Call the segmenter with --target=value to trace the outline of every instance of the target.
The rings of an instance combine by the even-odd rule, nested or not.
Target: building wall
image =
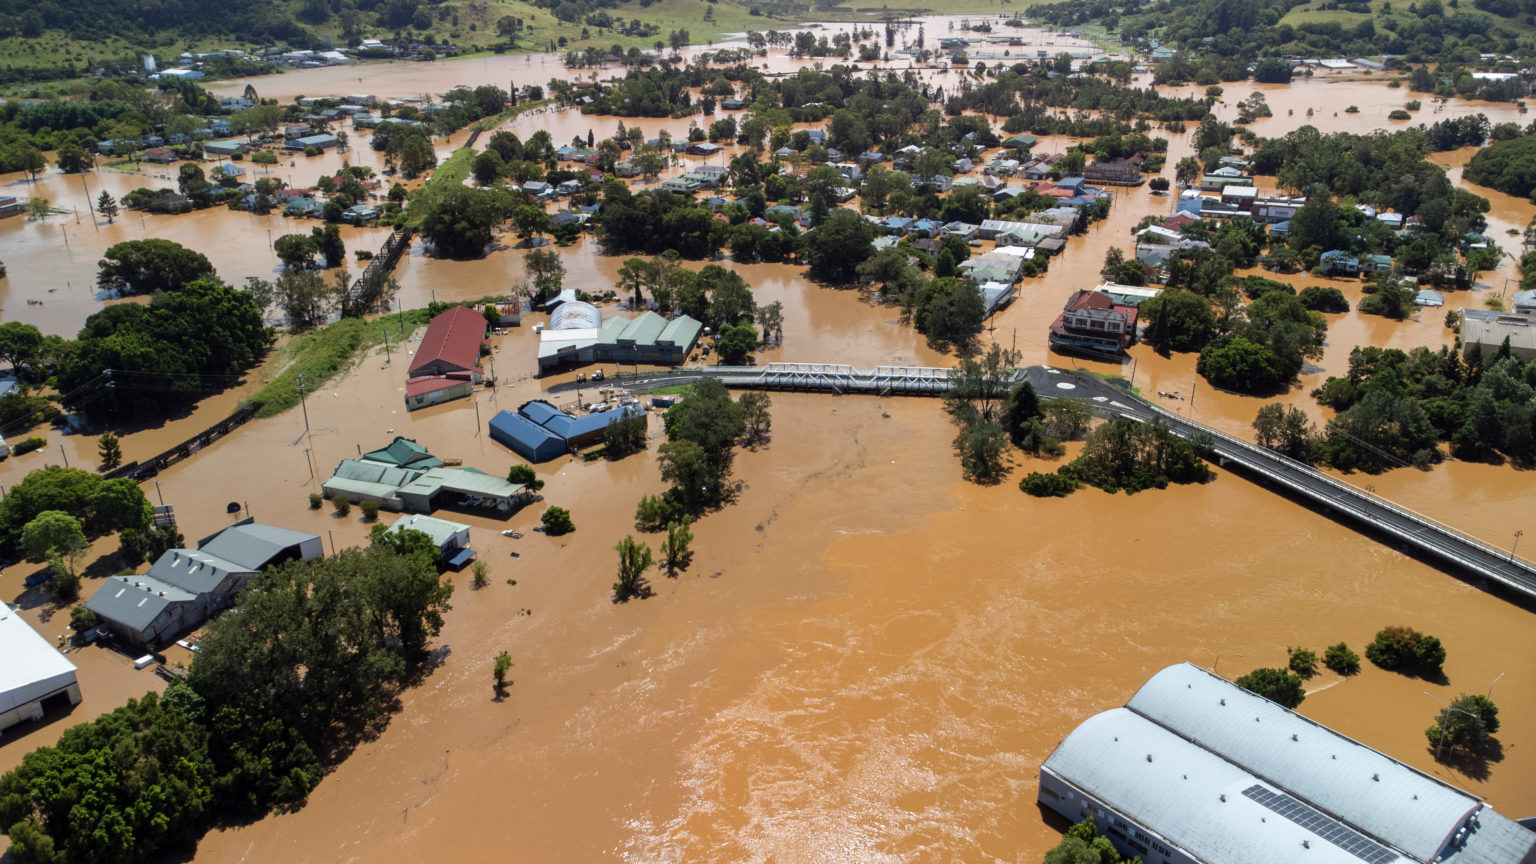
[[[36,700],[26,703],[6,712],[0,714],[0,732],[20,723],[41,719],[44,713],[43,703],[61,693],[67,694],[70,705],[77,705],[83,700],[77,682],[72,682],[65,687]]]
[[[1140,856],[1144,864],[1206,864],[1144,826],[1128,819],[1108,805],[1086,794],[1048,769],[1041,768],[1038,802],[1075,823],[1092,816],[1099,834],[1107,837],[1125,857]]]
[[[466,380],[461,381],[450,381],[442,388],[428,393],[405,397],[405,402],[408,412],[433,405],[469,396],[473,391],[473,382]]]

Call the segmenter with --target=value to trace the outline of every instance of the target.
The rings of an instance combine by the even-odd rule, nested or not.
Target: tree
[[[782,341],[783,314],[783,306],[781,301],[774,301],[768,304],[758,307],[753,314],[753,319],[760,328],[762,337],[765,343]]]
[[[1359,656],[1349,649],[1346,643],[1340,642],[1327,648],[1323,657],[1323,664],[1329,669],[1341,675],[1353,675],[1359,671]]]
[[[1211,343],[1201,351],[1197,364],[1197,372],[1217,387],[1248,393],[1259,393],[1273,389],[1283,381],[1279,361],[1272,350],[1241,335],[1236,335],[1229,339]]]
[[[647,442],[647,418],[642,412],[608,423],[604,430],[603,437],[604,444],[603,451],[604,459],[617,460],[645,449]]]
[[[637,506],[636,513],[636,526],[638,530],[649,532],[660,531],[673,522],[686,520],[686,511],[682,504],[668,494],[643,496]]]
[[[1302,678],[1283,669],[1259,668],[1237,679],[1234,683],[1238,686],[1290,709],[1295,708],[1306,698]]]
[[[771,429],[771,399],[765,391],[747,391],[737,400],[740,407],[744,426],[743,441],[749,446],[755,446],[767,440]]]
[[[91,498],[91,514],[86,523],[92,534],[98,536],[130,530],[141,532],[148,528],[153,518],[153,508],[143,491],[135,481],[125,477],[102,481]]]
[[[1260,408],[1252,425],[1255,432],[1255,441],[1261,446],[1274,450],[1299,461],[1310,463],[1315,459],[1318,443],[1315,429],[1305,413],[1299,409],[1271,403]]]
[[[568,510],[560,507],[552,506],[543,513],[540,520],[545,532],[548,536],[562,536],[574,531],[575,527]]]
[[[621,603],[633,597],[643,597],[649,593],[644,574],[652,566],[653,560],[652,550],[645,544],[636,542],[631,535],[627,535],[615,546],[619,556],[618,571],[618,580],[612,587],[615,599]]]
[[[158,292],[174,292],[199,279],[216,276],[213,266],[205,256],[169,240],[151,238],[118,243],[107,249],[98,265],[97,288],[121,294],[152,294]]]
[[[514,664],[508,652],[502,651],[494,658],[493,675],[497,700],[503,698],[504,692],[506,675]]]
[[[44,344],[44,338],[39,329],[34,325],[11,321],[0,324],[0,360],[6,361],[14,376],[21,378],[24,371],[23,367],[31,365],[38,357]]]
[[[1001,421],[1004,429],[1012,442],[1017,446],[1025,447],[1027,433],[1032,423],[1038,426],[1043,414],[1038,396],[1031,383],[1027,380],[1020,383],[1009,391]]]
[[[111,225],[120,212],[119,204],[108,191],[103,190],[97,200],[96,207],[98,214],[106,217]]]
[[[1169,180],[1165,177],[1158,176],[1150,179],[1148,185],[1152,192],[1166,192],[1170,187]]]
[[[90,514],[91,501],[103,481],[96,474],[76,468],[51,465],[30,472],[18,483],[11,486],[4,497],[0,499],[0,536],[10,549],[18,549],[23,527],[44,511],[63,511],[78,520],[85,520]]]
[[[489,566],[484,560],[475,560],[471,566],[472,580],[472,586],[476,589],[483,589],[489,585]]]
[[[509,470],[507,478],[509,482],[523,486],[526,493],[536,493],[544,487],[545,481],[537,477],[535,471],[529,465],[521,464],[514,464]]]
[[[554,297],[560,293],[566,271],[558,253],[545,249],[534,249],[525,256],[524,265],[531,278],[536,293],[535,302],[542,302]]]
[[[805,249],[811,272],[820,278],[833,283],[847,283],[853,280],[859,265],[872,254],[870,244],[874,238],[874,227],[858,214],[840,208],[829,215],[828,219],[817,230],[806,235]]]
[[[311,236],[314,242],[317,254],[325,258],[327,268],[342,267],[346,262],[346,250],[337,225],[333,224],[327,224],[312,229]]]
[[[276,238],[273,247],[277,256],[286,267],[294,269],[307,269],[313,267],[315,257],[318,253],[318,247],[313,236],[301,234],[288,234]]]
[[[1199,351],[1216,332],[1216,320],[1210,303],[1206,298],[1192,292],[1173,288],[1169,288],[1139,305],[1140,317],[1146,322],[1145,339],[1159,353]]]
[[[505,219],[507,195],[503,190],[475,189],[460,185],[453,185],[433,197],[427,206],[421,222],[422,235],[438,253],[451,258],[461,259],[481,256],[492,240],[494,228]]]
[[[1003,457],[1008,439],[1001,425],[994,421],[979,421],[963,426],[957,434],[955,445],[960,457],[963,476],[971,481],[981,483],[992,483],[1001,478],[1006,468]]]
[[[1019,355],[993,344],[980,358],[964,358],[951,376],[951,385],[944,397],[946,408],[957,425],[967,425],[978,420],[990,422],[999,420],[1012,387],[1011,381]]]
[[[1179,160],[1175,167],[1175,181],[1182,187],[1189,187],[1199,180],[1204,168],[1198,159],[1192,156],[1188,156]]]
[[[20,546],[29,560],[38,563],[46,561],[55,569],[54,591],[63,599],[72,599],[77,589],[76,566],[81,556],[88,547],[88,542],[79,520],[67,512],[52,510],[40,513],[23,527]]]
[[[745,362],[759,343],[758,334],[755,328],[748,322],[737,325],[727,325],[721,329],[716,345],[721,363],[731,365],[739,365]]]
[[[324,325],[340,307],[345,287],[344,283],[329,282],[316,272],[305,269],[287,269],[280,274],[273,286],[273,292],[288,321],[290,329],[294,332],[301,332]],[[313,243],[312,238],[301,235],[288,235]]]
[[[694,536],[689,529],[689,521],[685,518],[671,522],[667,527],[667,533],[660,546],[661,566],[665,568],[669,577],[675,577],[677,570],[686,569],[692,557],[691,544]]]
[[[639,310],[643,303],[642,287],[656,283],[658,274],[655,264],[644,259],[632,256],[622,264],[617,273],[617,287],[621,295],[633,294],[633,308]]]
[[[691,440],[677,440],[664,443],[658,447],[658,463],[662,479],[672,485],[667,498],[679,502],[687,511],[696,513],[722,501],[726,494],[721,470],[707,455],[703,447]]]
[[[1288,668],[1297,675],[1303,678],[1308,678],[1315,674],[1318,661],[1317,655],[1311,649],[1299,648],[1288,648]]]
[[[1445,745],[1454,748],[1462,748],[1470,754],[1477,756],[1500,726],[1497,706],[1487,696],[1476,694],[1462,694],[1436,714],[1436,722],[1426,729],[1426,737],[1430,744],[1436,747],[1436,758],[1439,759]]]
[[[502,177],[505,172],[505,162],[495,149],[487,149],[476,156],[473,162],[472,175],[478,185],[485,186],[490,186]]]
[[[1366,657],[1381,668],[1431,678],[1441,676],[1446,653],[1440,641],[1435,637],[1423,634],[1411,628],[1399,626],[1391,626],[1381,629],[1365,650]]]

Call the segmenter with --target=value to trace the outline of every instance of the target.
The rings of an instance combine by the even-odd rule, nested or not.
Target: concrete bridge
[[[1180,436],[1207,443],[1214,461],[1313,504],[1358,526],[1391,538],[1426,557],[1490,582],[1528,601],[1536,601],[1536,564],[1491,545],[1281,454],[1211,428],[1143,400],[1094,375],[1046,366],[1028,366],[1015,371],[1012,382],[1029,381],[1042,398],[1068,398],[1084,402],[1100,416],[1123,416],[1140,421],[1161,420]],[[884,366],[861,368],[846,364],[774,363],[763,366],[718,366],[616,376],[605,382],[639,391],[713,377],[732,388],[886,396],[941,396],[949,389],[954,370],[940,367]],[[552,393],[572,390],[576,385],[569,383],[550,388]]]

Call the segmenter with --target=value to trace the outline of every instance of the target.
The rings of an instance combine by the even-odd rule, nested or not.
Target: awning
[[[457,568],[461,567],[475,557],[476,551],[468,547],[463,547],[454,551],[452,555],[446,558],[446,563],[451,567]]]

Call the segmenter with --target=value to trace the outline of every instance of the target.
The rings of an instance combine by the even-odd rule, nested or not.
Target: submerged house
[[[1077,290],[1068,300],[1062,312],[1050,326],[1048,337],[1051,347],[1057,351],[1118,355],[1135,342],[1138,313],[1136,307],[1117,303],[1108,295],[1094,291]]]

